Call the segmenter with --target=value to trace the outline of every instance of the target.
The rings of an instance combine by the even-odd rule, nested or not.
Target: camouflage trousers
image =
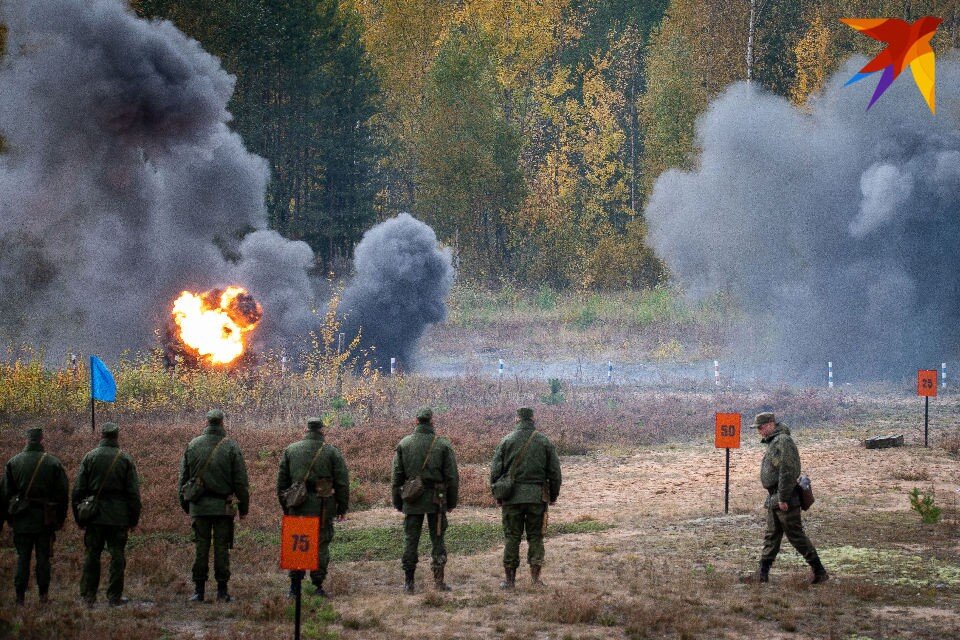
[[[25,593],[29,583],[31,557],[35,552],[36,558],[36,564],[35,568],[38,592],[45,595],[48,591],[51,579],[51,558],[54,533],[48,532],[46,533],[14,534],[13,540],[17,556],[16,574],[14,578],[15,592],[20,593]]]
[[[109,599],[117,599],[122,596],[124,587],[125,557],[125,548],[128,538],[128,531],[127,527],[92,525],[87,525],[84,536],[85,554],[80,585],[80,596],[86,599],[95,599],[100,581],[101,567],[101,558],[105,545],[110,555],[109,574],[106,594]]]
[[[517,568],[520,563],[520,543],[525,531],[528,544],[527,562],[530,566],[543,566],[545,557],[545,551],[543,539],[543,527],[546,505],[541,502],[537,503],[505,505],[502,508],[502,523],[505,540],[503,559],[503,566],[510,568]]]
[[[310,571],[310,577],[313,584],[320,586],[324,581],[326,577],[330,558],[330,544],[334,536],[334,516],[328,513],[324,515],[320,536],[320,543],[318,548],[319,562],[317,571]],[[289,574],[291,578],[299,574],[301,578],[305,575],[305,571],[291,571]]]
[[[405,547],[402,557],[402,567],[405,571],[415,569],[418,562],[419,544],[425,515],[426,516],[432,548],[432,568],[441,568],[445,566],[447,559],[444,536],[448,526],[448,520],[445,512],[441,511],[440,513],[416,514],[407,514],[404,521]]]
[[[786,511],[782,511],[775,507],[767,509],[767,523],[761,559],[773,563],[780,549],[782,539],[785,533],[788,540],[801,556],[809,563],[817,558],[817,551],[803,530],[800,506],[793,506]]]
[[[193,528],[195,547],[195,559],[192,570],[192,575],[194,582],[206,582],[209,574],[209,558],[212,543],[214,551],[214,574],[216,582],[227,582],[230,578],[230,559],[229,552],[233,545],[233,519],[229,516],[200,516],[193,518]]]

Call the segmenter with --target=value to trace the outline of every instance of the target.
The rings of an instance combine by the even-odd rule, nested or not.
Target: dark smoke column
[[[390,357],[395,357],[406,371],[415,368],[416,345],[428,326],[446,319],[446,299],[454,279],[450,249],[439,247],[435,233],[429,226],[404,213],[374,227],[366,233],[354,252],[354,275],[344,292],[340,310],[344,317],[343,328],[348,341],[360,331],[362,337],[361,348],[371,350],[372,364],[381,369],[389,369]]]
[[[869,80],[843,87],[865,60],[852,59],[802,111],[784,99],[741,84],[732,85],[697,122],[697,146],[701,153],[695,170],[669,170],[658,178],[646,210],[652,245],[690,295],[701,297],[720,291],[731,293],[747,315],[732,346],[733,356],[773,367],[788,380],[826,380],[826,363],[832,360],[840,378],[904,378],[920,367],[931,368],[960,355],[960,68],[954,56],[937,60],[937,115],[932,117],[908,74],[903,74],[868,112],[866,106],[877,82]]]

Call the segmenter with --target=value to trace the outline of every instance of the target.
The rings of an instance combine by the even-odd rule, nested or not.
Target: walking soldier
[[[13,530],[13,538],[17,556],[17,566],[14,580],[16,601],[18,605],[24,604],[25,594],[29,581],[31,554],[36,554],[36,578],[40,602],[47,603],[51,576],[51,561],[55,532],[61,529],[66,518],[69,498],[67,475],[59,459],[45,452],[42,442],[43,433],[41,428],[27,429],[27,444],[24,450],[6,463],[4,484],[8,502],[7,518]]]
[[[447,557],[444,537],[448,525],[447,514],[458,505],[459,477],[455,455],[449,440],[436,436],[432,420],[433,414],[431,408],[421,408],[417,414],[417,425],[413,433],[403,438],[398,444],[392,467],[392,495],[394,507],[404,514],[405,549],[402,558],[402,567],[405,573],[404,592],[413,593],[415,589],[415,573],[418,560],[418,548],[424,520],[426,516],[432,548],[432,566],[435,588],[444,591],[450,590],[443,579]]]
[[[319,549],[319,569],[311,572],[310,577],[318,595],[326,596],[323,586],[330,558],[329,547],[334,535],[333,518],[343,521],[349,505],[349,479],[347,467],[339,450],[324,441],[323,429],[324,425],[322,418],[308,418],[307,431],[303,439],[288,446],[281,456],[277,480],[277,493],[284,515],[305,516],[318,516],[321,521],[321,533]],[[290,597],[296,597],[297,577],[302,578],[304,572],[291,572]]]
[[[556,502],[559,495],[562,479],[559,459],[555,447],[545,435],[535,430],[532,409],[521,407],[518,411],[518,421],[513,432],[506,436],[497,447],[492,463],[490,480],[494,497],[502,508],[502,523],[505,540],[503,559],[505,579],[501,584],[502,588],[511,589],[515,586],[516,572],[520,563],[519,548],[524,531],[528,542],[528,562],[533,583],[538,586],[543,584],[540,577],[545,555],[543,539],[547,521],[547,508]]]
[[[238,445],[226,436],[223,424],[224,413],[216,408],[207,414],[208,425],[202,435],[192,440],[186,449],[181,464],[179,478],[179,496],[182,509],[191,516],[195,545],[195,558],[192,574],[196,590],[190,601],[203,602],[209,569],[208,565],[211,543],[214,549],[214,572],[217,583],[217,601],[229,602],[228,583],[231,574],[229,552],[233,548],[234,517],[238,512],[241,519],[246,516],[249,506],[248,478],[243,457]]]
[[[786,425],[776,422],[774,413],[764,412],[755,417],[754,424],[767,448],[761,466],[761,484],[769,492],[765,503],[766,515],[766,532],[758,571],[744,578],[745,582],[768,582],[770,569],[779,551],[783,535],[787,536],[788,540],[811,567],[813,572],[811,583],[815,584],[827,581],[829,577],[814,546],[802,528],[800,489],[798,484],[801,468],[799,453]]]
[[[85,555],[80,586],[80,597],[91,607],[95,602],[101,573],[100,560],[105,545],[110,553],[109,578],[106,595],[111,606],[126,604],[124,596],[125,549],[129,531],[137,526],[141,513],[141,502],[138,476],[132,457],[120,449],[118,444],[119,426],[113,423],[105,423],[101,428],[102,438],[98,447],[87,453],[82,460],[72,493],[73,516],[78,526],[84,530]]]

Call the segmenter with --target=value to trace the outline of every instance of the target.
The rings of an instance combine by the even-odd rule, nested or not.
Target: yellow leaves
[[[798,105],[804,104],[809,96],[822,88],[831,63],[829,54],[830,42],[830,32],[821,14],[817,12],[814,16],[805,34],[797,43],[794,49],[797,63],[796,79],[791,89],[791,100]]]

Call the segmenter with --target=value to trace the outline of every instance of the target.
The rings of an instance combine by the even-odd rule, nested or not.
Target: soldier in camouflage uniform
[[[298,516],[316,516],[321,518],[321,536],[319,548],[319,569],[311,572],[310,577],[318,595],[326,597],[323,585],[330,558],[329,547],[334,535],[334,518],[343,521],[349,505],[349,477],[347,467],[339,450],[333,446],[324,442],[323,419],[314,417],[307,420],[307,431],[303,439],[288,446],[281,456],[277,480],[277,495],[284,514]],[[307,494],[305,502],[296,507],[287,507],[282,496],[296,482],[304,482]],[[303,572],[291,572],[290,597],[296,597],[295,576],[303,577]]]
[[[230,603],[231,597],[228,592],[228,582],[230,578],[230,562],[229,551],[233,546],[234,516],[238,511],[241,519],[245,517],[249,508],[248,478],[243,457],[238,445],[226,436],[223,424],[224,416],[222,411],[214,409],[207,414],[208,425],[202,435],[191,441],[183,455],[179,477],[179,496],[182,509],[191,516],[195,543],[195,557],[192,574],[196,590],[190,601],[203,602],[205,597],[205,585],[209,570],[208,562],[211,543],[214,549],[214,572],[217,583],[217,601]],[[183,488],[197,476],[203,481],[203,493],[191,501],[186,499]],[[237,502],[232,502],[235,495]]]
[[[106,595],[111,606],[124,605],[128,600],[123,597],[125,562],[125,549],[129,531],[137,526],[142,511],[138,474],[131,456],[118,447],[119,427],[114,423],[105,423],[101,430],[102,438],[98,447],[87,453],[82,460],[72,493],[73,516],[78,526],[84,530],[85,555],[80,586],[80,597],[91,607],[95,602],[101,573],[100,560],[105,545],[110,553],[109,578]],[[88,496],[95,496],[99,512],[90,522],[81,523],[77,506]]]
[[[36,577],[40,602],[47,603],[51,576],[51,559],[55,532],[61,529],[66,518],[69,499],[67,475],[61,462],[55,457],[45,452],[42,444],[43,433],[41,428],[32,428],[27,431],[27,444],[24,450],[15,456],[6,464],[4,485],[8,500],[18,496],[20,503],[25,505],[22,511],[10,505],[7,517],[13,530],[13,536],[17,557],[17,566],[14,580],[16,601],[18,605],[24,604],[25,594],[29,581],[31,554],[36,553]]]
[[[759,570],[743,579],[748,582],[768,582],[770,569],[779,551],[784,533],[800,555],[806,560],[813,570],[812,584],[826,582],[829,577],[813,545],[803,530],[798,480],[801,470],[799,453],[786,425],[776,421],[773,413],[766,412],[756,415],[753,426],[758,429],[763,442],[767,447],[761,466],[761,483],[769,494],[765,504],[767,523]]]
[[[558,498],[562,480],[559,458],[554,446],[546,436],[535,430],[532,408],[519,408],[518,421],[513,431],[501,441],[495,452],[491,468],[490,481],[492,485],[504,475],[513,474],[514,488],[509,497],[497,502],[502,508],[502,523],[505,539],[503,559],[505,579],[500,586],[505,589],[514,589],[517,569],[520,563],[519,546],[525,530],[528,543],[528,562],[533,583],[539,586],[543,585],[540,576],[545,556],[543,540],[547,506],[555,503]]]
[[[450,440],[436,436],[432,421],[433,411],[426,407],[418,411],[414,433],[403,438],[398,444],[392,467],[392,495],[394,507],[404,514],[405,549],[402,558],[402,567],[405,573],[404,592],[413,593],[415,589],[415,573],[418,560],[418,548],[425,515],[432,547],[432,567],[435,589],[443,591],[451,590],[444,581],[445,566],[447,559],[444,536],[448,525],[447,514],[458,505],[459,477],[456,459]],[[404,484],[418,477],[422,480],[424,489],[421,495],[405,501],[401,495]]]

